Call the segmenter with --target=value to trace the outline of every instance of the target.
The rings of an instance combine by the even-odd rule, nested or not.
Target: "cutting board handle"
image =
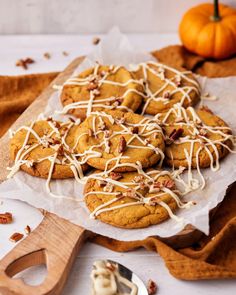
[[[64,219],[60,218],[54,214],[46,212],[43,220],[37,228],[25,239],[17,244],[15,248],[0,261],[0,294],[3,295],[33,295],[60,294],[63,288],[70,269],[75,259],[79,249],[87,237],[88,233],[86,230],[69,222]],[[13,276],[18,273],[32,266],[41,264],[45,264],[47,269],[47,275],[44,281],[39,286],[32,286],[28,285],[21,279],[14,279]]]

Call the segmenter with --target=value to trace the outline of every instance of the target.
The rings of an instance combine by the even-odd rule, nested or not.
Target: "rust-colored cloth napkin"
[[[187,280],[207,279],[236,278],[236,185],[231,187],[224,200],[218,207],[210,219],[210,236],[202,235],[199,241],[190,247],[177,250],[169,246],[153,236],[142,241],[128,242],[119,241],[100,236],[95,236],[92,241],[116,251],[129,251],[139,247],[144,247],[149,250],[156,251],[162,256],[171,274],[177,278]],[[10,77],[0,76],[0,136],[4,134],[9,127],[26,108],[55,77],[59,73],[50,73],[46,74],[40,74]],[[183,47],[175,45],[167,47],[152,53],[161,61],[176,67],[184,67],[199,74],[210,77],[223,77],[236,75],[236,57],[225,61],[215,62],[205,60],[188,52]]]
[[[37,74],[17,76],[0,76],[0,137],[4,134],[13,123],[24,111],[33,101],[50,83],[57,75],[59,73],[48,73],[44,74]]]

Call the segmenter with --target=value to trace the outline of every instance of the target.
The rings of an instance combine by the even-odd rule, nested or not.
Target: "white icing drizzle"
[[[119,164],[120,159],[118,156],[116,160],[116,164],[111,170],[107,170],[108,164],[104,172],[102,172],[88,176],[88,179],[93,179],[97,181],[104,181],[109,184],[121,188],[126,192],[130,190],[135,184],[134,190],[134,194],[130,195],[129,194],[129,198],[134,199],[134,202],[127,202],[123,204],[114,205],[110,207],[114,202],[121,200],[124,196],[123,191],[119,191],[113,192],[108,193],[103,191],[91,191],[85,194],[84,198],[89,195],[103,195],[105,192],[105,195],[113,196],[115,197],[111,199],[97,207],[95,209],[90,215],[90,218],[95,218],[102,213],[111,211],[127,207],[147,204],[152,206],[152,203],[155,198],[156,203],[165,208],[167,211],[170,217],[174,219],[175,221],[182,222],[183,220],[177,217],[172,211],[170,207],[166,203],[161,201],[160,197],[166,194],[173,198],[179,208],[188,208],[192,206],[195,202],[182,203],[178,195],[172,190],[164,186],[161,187],[158,193],[151,195],[147,197],[143,196],[142,192],[138,191],[140,188],[138,183],[133,182],[129,182],[117,181],[111,178],[109,175],[115,168],[120,167],[126,164]],[[168,171],[163,171],[153,170],[145,172],[140,168],[140,164],[133,166],[132,167],[136,168],[139,174],[137,174],[143,176],[142,180],[148,188],[157,181],[160,176],[168,175],[170,179],[175,179],[178,175],[176,172],[172,173]],[[177,193],[181,196],[181,191]]]
[[[40,137],[34,129],[33,130],[34,126],[37,121],[32,122],[30,126],[23,126],[19,128],[16,132],[20,132],[22,130],[26,130],[25,138],[21,147],[16,154],[14,163],[12,167],[7,169],[11,171],[6,178],[11,178],[19,170],[21,166],[25,164],[29,167],[46,160],[50,161],[50,167],[46,183],[46,190],[48,194],[52,197],[57,198],[62,198],[72,200],[77,202],[81,202],[81,200],[66,196],[59,196],[52,193],[50,187],[50,183],[55,165],[58,164],[69,166],[78,182],[82,183],[81,179],[84,177],[83,171],[81,165],[87,162],[87,153],[76,155],[70,147],[66,142],[66,139],[72,127],[76,125],[76,123],[68,122],[70,123],[59,123],[50,119],[47,122],[52,129],[47,135]],[[55,152],[48,156],[35,160],[29,160],[26,158],[33,150],[41,145],[46,147],[50,147]],[[28,144],[29,139],[31,134],[37,142],[32,144]],[[64,151],[62,155],[59,155],[58,150],[61,146]],[[61,135],[59,129],[64,127],[67,129]],[[98,153],[92,152],[92,155],[98,156]],[[56,138],[51,137],[56,133]],[[59,124],[58,128],[55,126]]]
[[[218,149],[216,145],[221,145],[229,151],[229,152],[236,153],[236,151],[233,150],[224,143],[229,139],[235,147],[235,138],[232,134],[228,134],[221,131],[230,131],[231,129],[226,126],[213,126],[207,125],[201,120],[199,116],[196,112],[192,107],[184,108],[178,103],[173,106],[167,113],[162,120],[162,126],[164,127],[177,125],[181,127],[186,126],[188,127],[188,132],[192,135],[178,138],[173,142],[177,145],[185,143],[190,143],[189,152],[186,148],[184,151],[185,157],[188,164],[188,185],[184,187],[186,187],[186,192],[188,192],[199,188],[204,189],[206,182],[201,172],[200,165],[199,160],[200,151],[205,150],[209,157],[210,161],[210,168],[214,173],[220,169],[220,158]],[[201,181],[193,177],[192,166],[192,162],[194,157],[195,156],[196,166],[197,172]],[[172,122],[167,124],[167,119],[173,114],[177,119],[182,118],[180,123]],[[221,139],[215,140],[208,138],[208,134],[216,134],[222,137]],[[195,155],[193,152],[195,143],[201,144],[197,150]],[[183,185],[183,180],[179,179],[176,181],[180,181]],[[209,148],[212,148],[213,152],[211,152]],[[172,159],[173,161],[173,155],[171,155]]]
[[[166,65],[156,62],[151,61],[146,63],[142,63],[138,65],[136,71],[137,71],[141,68],[143,73],[144,87],[146,94],[146,102],[143,107],[142,114],[145,114],[147,108],[151,101],[156,101],[156,102],[160,101],[167,105],[170,101],[171,103],[171,98],[175,93],[180,92],[182,93],[182,97],[179,103],[183,105],[186,99],[191,103],[191,99],[190,95],[192,91],[196,92],[199,96],[200,92],[200,88],[199,84],[195,80],[188,77],[187,74],[189,74],[192,72],[182,72],[175,69]],[[161,79],[165,83],[154,93],[150,90],[148,80],[147,81],[148,76],[148,72],[152,73],[155,76]],[[185,86],[177,85],[174,81],[176,75],[181,80],[185,80],[192,84],[192,86]],[[169,79],[165,77],[165,70],[168,70],[175,74],[175,77]],[[168,91],[168,95],[169,96],[165,97],[165,90],[170,84],[173,88],[173,91]],[[159,72],[155,69],[150,66],[153,66],[160,70]],[[161,91],[163,93],[161,97],[160,95]]]
[[[119,99],[124,100],[126,96],[131,93],[135,93],[143,97],[145,97],[144,93],[132,88],[127,88],[121,97],[107,97],[100,99],[96,99],[96,91],[99,95],[99,89],[103,84],[107,84],[115,86],[123,87],[127,87],[132,83],[137,84],[143,87],[142,81],[133,78],[128,80],[124,82],[112,81],[107,79],[110,74],[114,74],[120,70],[123,66],[116,66],[109,72],[104,71],[103,76],[98,75],[99,65],[94,68],[94,72],[90,75],[86,77],[82,78],[76,77],[69,78],[63,85],[69,85],[88,86],[92,81],[96,81],[97,85],[97,88],[89,90],[90,92],[90,96],[89,100],[75,102],[65,106],[62,111],[57,113],[66,114],[69,110],[73,110],[78,108],[87,109],[86,115],[89,116],[93,109],[97,108],[110,109],[121,109],[128,111],[133,112],[133,110],[124,105],[120,104]]]

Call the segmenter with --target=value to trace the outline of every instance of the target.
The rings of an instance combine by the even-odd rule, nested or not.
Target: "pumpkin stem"
[[[219,14],[219,5],[218,0],[214,0],[214,15],[212,16],[212,20],[215,21],[219,21],[221,18]]]

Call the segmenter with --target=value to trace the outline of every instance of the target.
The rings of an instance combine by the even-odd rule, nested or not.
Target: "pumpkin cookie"
[[[219,159],[225,157],[231,149],[234,139],[231,130],[225,122],[206,107],[202,107],[201,109],[195,111],[192,107],[185,109],[177,104],[166,114],[161,115],[160,120],[166,136],[166,146],[165,153],[166,157],[165,159],[168,164],[177,168],[181,166],[186,167],[198,168],[201,167],[210,167],[214,170],[218,170],[219,166]]]
[[[63,112],[66,113],[70,113],[83,120],[93,111],[100,111],[106,109],[119,109],[123,111],[136,111],[140,105],[143,99],[143,83],[134,79],[131,73],[121,66],[104,66],[98,65],[83,72],[77,77],[70,78],[64,85],[61,96],[61,101],[64,107]]]
[[[108,170],[115,167],[116,171],[121,172],[132,171],[136,170],[135,163],[144,168],[152,166],[164,158],[164,140],[161,127],[153,120],[134,113],[118,111],[98,112],[88,117],[79,127],[77,133],[77,146],[78,154],[87,154],[87,163],[93,167],[102,170]]]
[[[178,207],[186,207],[191,204],[182,204],[175,190],[175,183],[172,178],[170,172],[166,171],[160,171],[152,169],[145,173],[145,171],[120,173],[111,172],[106,177],[102,171],[96,171],[96,173],[90,176],[85,186],[84,193],[85,203],[91,213],[90,217],[99,219],[114,226],[125,228],[142,228],[162,222],[170,217],[180,221],[180,219],[172,213]]]
[[[200,87],[198,83],[191,72],[184,69],[178,70],[164,64],[156,62],[149,62],[138,65],[138,69],[133,72],[135,77],[138,79],[143,79],[144,87],[146,96],[144,99],[145,102],[142,110],[142,114],[146,113],[147,114],[154,115],[168,111],[174,104],[179,103],[184,107],[193,106],[199,101],[200,97]]]
[[[55,121],[50,118],[48,119],[34,122],[29,126],[23,126],[15,133],[10,142],[10,156],[13,161],[14,159],[14,164],[9,175],[9,177],[21,169],[33,176],[39,176],[37,177],[60,179],[74,177],[75,172],[82,176],[82,171],[87,168],[87,164],[82,163],[81,159],[80,159],[74,155],[75,135],[78,125],[73,122],[62,123],[62,122]],[[73,173],[72,169],[76,171]]]

